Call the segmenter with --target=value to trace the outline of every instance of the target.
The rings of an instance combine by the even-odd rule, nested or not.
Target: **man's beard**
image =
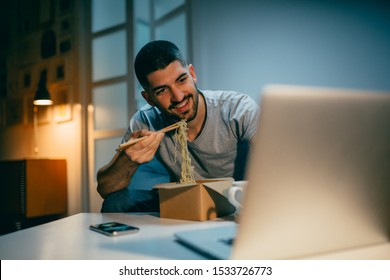
[[[190,100],[192,97],[193,103],[193,114],[187,117],[180,116],[176,114],[168,112],[165,111],[165,115],[166,115],[170,118],[174,119],[175,121],[179,121],[183,119],[185,119],[187,123],[195,119],[197,115],[198,111],[199,97],[199,91],[195,85],[196,90],[196,94],[190,94],[185,97],[182,101],[177,103],[177,104],[173,104],[169,107],[173,109],[176,105],[182,102],[187,99],[188,100]]]

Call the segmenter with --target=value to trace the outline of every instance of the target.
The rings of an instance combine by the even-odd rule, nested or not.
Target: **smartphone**
[[[107,222],[105,223],[104,223],[92,225],[91,224],[89,228],[94,231],[101,233],[108,236],[115,236],[128,234],[138,232],[139,228],[121,223],[117,222]]]

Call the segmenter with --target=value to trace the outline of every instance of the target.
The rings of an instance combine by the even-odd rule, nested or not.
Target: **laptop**
[[[325,88],[279,85],[265,87],[261,96],[261,112],[247,175],[248,185],[243,195],[243,207],[237,224],[203,230],[196,230],[176,233],[176,240],[214,259],[301,259],[323,254],[388,243],[390,228],[390,93]]]

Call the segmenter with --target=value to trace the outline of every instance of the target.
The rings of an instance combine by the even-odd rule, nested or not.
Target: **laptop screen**
[[[269,86],[263,91],[261,105],[261,114],[247,177],[249,182],[244,198],[244,204],[232,257],[236,259],[281,259],[302,257],[322,253],[384,242],[389,239],[390,203],[390,94],[338,89],[286,86]]]

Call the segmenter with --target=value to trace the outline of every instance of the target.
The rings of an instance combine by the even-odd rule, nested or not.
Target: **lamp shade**
[[[52,105],[53,103],[51,99],[51,97],[46,85],[46,71],[43,71],[41,74],[38,86],[33,103],[35,105],[39,106],[43,106]]]

